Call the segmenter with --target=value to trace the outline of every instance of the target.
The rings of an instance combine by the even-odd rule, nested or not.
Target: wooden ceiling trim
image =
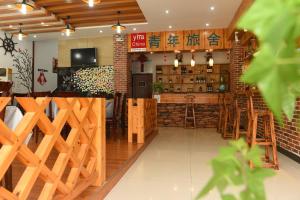
[[[95,27],[100,26],[98,27],[112,25],[116,23],[116,21],[114,20],[111,21],[107,20],[109,21],[95,22],[97,21],[93,22],[89,22],[75,23],[71,24],[76,28],[77,27]],[[121,23],[126,25],[127,24],[143,23],[146,21],[142,19],[125,19],[127,20],[122,20]]]
[[[59,5],[57,6],[64,4],[70,4],[68,5],[75,4],[79,4],[77,3],[87,6],[87,4],[81,0],[36,0],[35,3],[40,6],[45,7],[49,7]],[[111,5],[125,3],[136,3],[136,0],[111,0],[107,1],[101,1],[101,3],[97,5],[101,5],[100,4],[104,6],[105,5]],[[95,6],[97,6],[96,4]]]
[[[70,21],[71,24],[80,22],[85,21],[115,21],[115,24],[120,17],[120,21],[122,24],[124,19],[125,20],[129,18],[132,19],[130,18],[140,19],[144,17],[143,14],[137,13],[130,14],[132,13],[128,14],[122,14],[122,16],[118,17],[118,15],[104,16],[93,16],[81,18],[71,18]]]
[[[83,3],[61,4],[56,6],[46,7],[47,10],[56,14],[59,13],[67,11],[70,11],[70,9],[80,8],[83,9],[89,9],[87,5],[87,4]],[[139,8],[137,3],[132,3],[124,2],[116,4],[112,4],[106,5],[102,2],[99,4],[95,5],[93,9],[98,9],[111,8],[115,8],[116,10],[115,9],[116,13],[118,11],[117,9],[121,7],[137,6]]]
[[[20,19],[8,20],[4,21],[0,21],[0,24],[1,26],[6,25],[13,25],[21,23],[25,24],[38,23],[44,22],[45,23],[50,22],[54,22],[59,20],[53,15],[49,15],[51,16],[39,17],[38,17],[23,19],[24,18]]]
[[[53,27],[47,28],[35,29],[31,29],[23,31],[25,34],[29,34],[44,33],[55,32],[59,32],[65,28],[66,27],[62,26],[60,27]],[[19,32],[17,31],[11,31],[8,33],[13,34],[15,34]]]
[[[15,3],[17,0],[0,0],[0,8],[3,12],[0,11],[0,29],[5,31],[14,33],[18,31],[19,27],[19,23],[22,23],[22,30],[27,33],[56,32],[62,30],[65,26],[65,20],[67,16],[71,16],[70,23],[73,27],[79,28],[81,27],[110,25],[117,23],[118,18],[122,24],[127,23],[138,23],[145,22],[146,20],[136,0],[102,0],[100,4],[97,5],[93,8],[89,8],[88,5],[81,0],[36,0],[35,4],[38,9],[30,12],[26,15],[21,14],[18,10],[10,8],[6,5]],[[117,11],[121,11],[121,14],[117,14]],[[72,3],[65,3],[69,1]]]
[[[49,22],[46,24],[48,26],[43,26],[39,23],[35,23],[27,24],[22,25],[22,29],[29,29],[45,27],[61,26],[65,26],[64,22],[63,20],[59,20],[61,21]],[[12,27],[12,28],[9,26],[0,26],[0,29],[6,31],[11,31],[18,30],[19,28],[18,24],[17,26]]]
[[[92,9],[94,10],[86,9],[79,9],[75,11],[72,8],[72,11],[56,14],[56,16],[61,18],[65,18],[68,16],[80,17],[89,15],[94,14],[98,14],[98,16],[116,14],[116,10],[120,11],[123,13],[140,13],[140,9],[138,7],[134,6],[130,6],[130,7],[109,8],[110,9]]]
[[[29,15],[29,13],[25,16],[21,13],[7,14],[0,14],[0,21],[7,21],[14,20],[25,19],[39,18],[42,17],[51,16],[51,14],[43,12],[31,12]]]

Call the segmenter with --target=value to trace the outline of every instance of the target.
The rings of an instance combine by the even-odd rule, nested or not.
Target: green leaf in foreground
[[[278,121],[282,124],[283,112],[291,121],[295,108],[295,104],[297,97],[300,97],[300,54],[296,44],[300,37],[300,0],[256,0],[251,7],[240,20],[237,26],[242,29],[246,28],[254,33],[257,37],[259,41],[260,47],[258,51],[245,74],[242,77],[242,81],[257,85],[266,103],[274,113]]]

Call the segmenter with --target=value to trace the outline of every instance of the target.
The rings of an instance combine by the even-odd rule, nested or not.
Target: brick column
[[[131,90],[131,77],[130,64],[128,52],[128,39],[127,35],[123,35],[123,41],[116,41],[116,40],[119,36],[114,34],[113,39],[113,50],[114,48],[113,54],[114,52],[113,59],[114,67],[115,71],[114,76],[114,82],[115,92],[126,93],[130,96]]]
[[[243,90],[245,84],[239,81],[242,74],[242,67],[244,62],[243,59],[244,50],[240,42],[233,42],[232,49],[231,48],[230,67],[230,74],[231,82],[230,84],[231,92],[235,93],[234,92],[237,90]]]

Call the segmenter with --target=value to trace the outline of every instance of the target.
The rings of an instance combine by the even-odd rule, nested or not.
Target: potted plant
[[[157,102],[160,103],[160,95],[163,91],[164,90],[163,85],[161,82],[155,82],[153,85],[153,91],[154,93],[153,98],[157,99]]]

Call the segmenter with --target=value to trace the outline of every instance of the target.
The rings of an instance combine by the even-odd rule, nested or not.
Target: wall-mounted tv
[[[71,66],[74,67],[81,67],[90,66],[94,66],[98,64],[97,59],[97,49],[95,48],[81,48],[79,49],[71,49]]]

